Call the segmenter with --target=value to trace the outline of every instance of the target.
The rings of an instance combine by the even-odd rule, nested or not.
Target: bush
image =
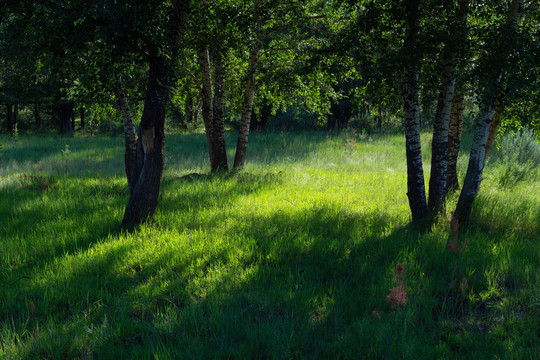
[[[531,129],[524,129],[518,132],[505,134],[499,142],[498,151],[494,154],[493,161],[499,169],[499,183],[503,186],[510,186],[525,180],[534,180],[538,172],[536,170],[540,165],[540,144],[537,139],[536,135]]]

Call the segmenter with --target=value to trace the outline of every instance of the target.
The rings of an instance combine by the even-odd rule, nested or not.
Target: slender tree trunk
[[[428,209],[433,217],[445,213],[445,203],[447,191],[448,147],[449,137],[449,125],[453,100],[454,99],[455,81],[454,75],[456,64],[456,58],[461,44],[466,38],[468,1],[460,0],[454,17],[451,22],[451,30],[452,36],[457,38],[448,39],[444,49],[443,68],[439,97],[435,116],[432,146],[432,156],[428,203]]]
[[[79,110],[80,114],[80,129],[84,129],[85,127],[85,111],[84,106],[81,106]]]
[[[460,186],[457,174],[457,162],[460,148],[463,125],[464,97],[464,92],[460,89],[459,89],[453,101],[450,118],[448,142],[447,183],[447,191],[458,190]]]
[[[249,56],[249,60],[247,72],[247,79],[242,110],[240,127],[238,137],[234,164],[233,168],[238,169],[243,167],[245,163],[251,116],[255,91],[256,77],[258,58],[258,46],[254,45],[251,50]]]
[[[439,97],[435,116],[432,146],[432,155],[428,202],[428,206],[432,216],[436,216],[445,212],[445,206],[447,171],[449,122],[454,91],[455,81],[453,78],[453,74],[455,58],[455,53],[450,52],[447,56],[445,68],[439,93]]]
[[[482,176],[487,140],[496,105],[497,97],[486,93],[477,119],[475,133],[471,150],[467,172],[462,190],[453,216],[460,222],[466,222],[469,218],[473,203],[478,191]],[[515,30],[521,17],[523,10],[523,0],[512,0],[507,19],[505,34],[501,34],[503,37],[499,48],[494,49],[503,59],[507,58],[513,45],[511,40],[508,38],[508,34]],[[492,75],[490,82],[487,87],[487,92],[493,92],[499,85],[503,72],[502,62],[495,68],[491,69]]]
[[[136,183],[142,169],[144,157],[142,146],[138,139],[129,104],[120,82],[119,77],[114,84],[114,92],[116,97],[116,101],[122,117],[125,137],[125,170],[130,194],[132,194]]]
[[[6,107],[6,128],[8,132],[8,133],[12,134],[14,133],[14,129],[13,114],[13,108],[11,104],[7,104]]]
[[[427,214],[427,205],[422,160],[420,133],[420,123],[418,93],[418,61],[417,46],[418,22],[418,0],[408,0],[406,3],[407,21],[404,44],[404,49],[406,53],[405,62],[405,69],[403,81],[401,88],[402,96],[404,105],[407,167],[407,183],[409,203],[412,215],[412,221],[417,222],[424,219]]]
[[[466,221],[469,215],[480,184],[484,165],[484,159],[487,140],[491,123],[495,109],[494,99],[483,104],[478,116],[475,132],[473,139],[473,143],[470,154],[470,158],[466,176],[464,182],[454,215],[460,222]]]
[[[200,55],[200,66],[202,77],[202,85],[201,90],[203,119],[209,151],[211,170],[214,171],[216,167],[216,155],[214,127],[214,117],[212,99],[212,81],[210,69],[210,60],[208,48],[205,48]]]
[[[493,116],[493,120],[491,124],[487,141],[485,154],[484,159],[484,166],[490,153],[492,149],[499,129],[501,124],[502,117],[504,110],[504,105],[502,102],[498,102]]]
[[[15,131],[18,127],[18,123],[17,125],[18,119],[19,107],[17,103],[16,102],[13,106],[13,127]]]
[[[39,128],[41,128],[42,124],[40,113],[40,108],[39,103],[35,103],[34,106],[34,115],[35,125]]]
[[[213,124],[214,144],[215,166],[212,167],[212,171],[228,171],[228,166],[224,130],[225,93],[225,77],[223,65],[223,59],[221,54],[217,53],[215,57],[215,74],[214,99]]]
[[[164,56],[157,56],[157,49],[154,49],[149,62],[149,80],[145,97],[145,102],[140,127],[140,139],[144,156],[140,173],[132,173],[129,177],[138,179],[133,186],[123,219],[122,226],[128,228],[138,225],[153,215],[157,206],[164,165],[164,150],[165,138],[164,131],[165,107],[167,96],[167,74]],[[129,150],[133,152],[133,135],[130,129],[129,142]]]

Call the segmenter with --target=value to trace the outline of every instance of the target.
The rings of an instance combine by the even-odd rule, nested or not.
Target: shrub
[[[540,167],[540,144],[537,139],[535,133],[531,130],[526,128],[518,132],[505,134],[499,142],[498,151],[494,154],[493,161],[499,169],[499,183],[503,186],[511,186],[528,179],[533,180],[537,174],[536,168]]]

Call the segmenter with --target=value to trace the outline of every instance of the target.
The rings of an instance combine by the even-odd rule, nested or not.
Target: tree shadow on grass
[[[66,265],[62,276],[48,276],[21,289],[19,300],[42,299],[46,307],[38,307],[35,316],[41,323],[39,336],[31,335],[37,326],[30,321],[26,303],[12,309],[17,327],[26,329],[28,334],[22,341],[20,358],[51,357],[186,358],[382,358],[391,332],[395,328],[391,344],[391,358],[430,358],[464,355],[445,324],[445,318],[433,313],[447,294],[453,256],[444,250],[448,234],[419,233],[408,227],[394,227],[399,221],[383,210],[367,212],[349,211],[339,207],[313,206],[307,210],[278,211],[268,215],[239,215],[231,221],[226,239],[213,239],[209,233],[193,232],[189,239],[164,248],[152,240],[152,231],[139,234],[128,243],[117,244],[80,258],[75,265]],[[405,264],[409,302],[396,316],[385,302],[389,289],[395,285],[392,275],[396,263]],[[509,354],[495,334],[474,330],[463,333],[462,343],[484,342],[470,346],[471,354],[480,350],[488,357]],[[173,212],[184,211],[203,200],[197,193],[206,194],[213,183],[209,178],[198,183],[192,197],[179,205],[178,199],[186,198],[184,193],[163,208]],[[235,195],[224,189],[220,196],[233,201]],[[210,222],[220,223],[224,216],[218,212]],[[496,257],[485,259],[484,267],[493,266]],[[210,199],[200,208],[216,206]],[[172,180],[168,186],[176,186],[180,182]],[[171,234],[168,241],[175,242]]]

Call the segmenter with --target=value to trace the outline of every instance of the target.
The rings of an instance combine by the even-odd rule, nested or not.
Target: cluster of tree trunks
[[[456,12],[458,41],[450,41],[443,52],[441,82],[435,119],[432,146],[432,161],[428,201],[426,205],[421,153],[418,99],[418,55],[417,51],[418,17],[419,1],[409,0],[405,2],[406,24],[404,43],[405,52],[402,92],[405,120],[406,149],[408,178],[408,196],[413,222],[425,219],[429,216],[433,218],[445,212],[445,200],[448,189],[459,189],[459,184],[456,169],[462,130],[464,93],[460,86],[454,99],[455,82],[454,73],[459,41],[464,39],[466,24],[466,2],[461,1]],[[502,61],[491,69],[490,80],[483,95],[474,135],[467,172],[454,215],[459,222],[467,221],[480,184],[484,165],[499,126],[503,108],[501,100],[505,94],[498,95],[497,91],[503,71]],[[516,28],[522,12],[523,0],[512,0],[507,19],[505,31],[513,32]],[[508,57],[511,46],[508,36],[503,36],[499,48],[495,49],[502,57]],[[493,121],[496,108],[497,115]]]

